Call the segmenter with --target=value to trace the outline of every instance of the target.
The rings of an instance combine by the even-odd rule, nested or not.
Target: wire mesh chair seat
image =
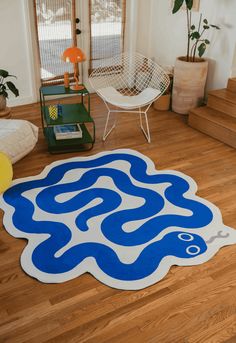
[[[152,103],[160,97],[169,86],[169,77],[161,67],[150,59],[138,53],[129,53],[127,52],[108,59],[104,59],[99,67],[98,67],[90,74],[89,79],[91,85],[95,91],[103,100],[108,111],[103,136],[104,141],[115,127],[116,123],[116,114],[119,112],[126,112],[139,114],[140,120],[140,126],[149,144],[151,141],[148,118],[147,113]],[[111,113],[115,113],[115,119],[113,124],[110,129],[108,129],[109,121]],[[143,115],[146,125],[146,130],[143,125]]]

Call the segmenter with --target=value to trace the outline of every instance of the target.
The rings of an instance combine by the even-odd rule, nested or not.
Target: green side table
[[[90,95],[87,89],[85,88],[79,91],[75,91],[70,89],[66,89],[63,85],[59,85],[55,86],[40,87],[40,102],[41,110],[42,126],[48,145],[48,149],[50,153],[56,153],[88,150],[92,149],[95,141],[95,124],[93,119],[90,114]],[[56,125],[65,125],[68,124],[79,124],[82,131],[82,138],[58,140],[56,140],[53,127]],[[56,120],[51,119],[49,115],[49,100],[52,106],[52,101],[48,98],[54,96],[60,96],[53,100],[53,104],[57,104],[61,101],[60,97],[72,96],[74,95],[80,95],[80,101],[76,96],[75,102],[70,104],[60,104],[61,108],[61,113]]]

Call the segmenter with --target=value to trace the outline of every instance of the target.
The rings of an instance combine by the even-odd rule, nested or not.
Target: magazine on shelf
[[[69,124],[65,125],[58,125],[54,126],[54,133],[57,141],[58,140],[71,139],[82,138],[82,130],[79,124]]]

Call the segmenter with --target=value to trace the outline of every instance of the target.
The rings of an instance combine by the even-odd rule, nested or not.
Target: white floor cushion
[[[26,155],[33,149],[36,144],[38,140],[38,128],[31,123],[25,120],[4,119],[0,119],[0,151],[1,151],[8,155],[12,162],[13,163],[19,160]]]
[[[144,106],[154,101],[158,96],[161,92],[157,89],[151,88],[147,88],[143,90],[140,94],[133,96],[129,96],[123,95],[117,91],[114,87],[106,87],[104,88],[98,89],[97,92],[104,100],[113,105],[126,109],[133,109]]]

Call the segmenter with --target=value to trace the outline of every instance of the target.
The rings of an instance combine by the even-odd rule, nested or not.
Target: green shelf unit
[[[65,88],[64,85],[58,85],[54,86],[45,86],[41,87],[40,91],[43,96],[47,96],[62,95],[76,95],[74,94],[81,95],[89,95],[89,93],[87,89],[85,88],[81,90],[77,91],[72,90],[69,88]]]
[[[74,123],[93,122],[93,120],[89,114],[84,104],[80,103],[78,104],[61,104],[62,110],[62,116],[59,116],[57,120],[52,120],[49,115],[49,111],[48,106],[43,107],[44,116],[46,121],[47,125],[62,125]]]
[[[95,142],[95,124],[93,119],[90,114],[90,95],[87,89],[85,88],[79,91],[74,91],[66,88],[62,85],[57,86],[40,87],[40,99],[42,122],[43,131],[48,144],[48,149],[50,153],[56,153],[76,151],[90,150],[93,146]],[[55,103],[60,102],[62,109],[62,113],[56,120],[52,120],[49,115],[49,105],[47,105],[47,97],[58,96],[63,97],[75,95],[81,95],[80,102],[69,104],[61,104],[61,99],[55,99]],[[56,125],[77,124],[76,123],[80,124],[82,131],[82,138],[60,140],[56,140],[53,127]],[[84,98],[87,97],[87,107],[85,104]],[[74,100],[78,102],[78,99]]]
[[[77,151],[89,150],[93,148],[94,140],[84,124],[80,124],[82,131],[82,138],[70,139],[60,140],[56,140],[54,132],[53,127],[48,127],[44,129],[45,136],[47,140],[48,144],[50,148],[50,152],[53,153]]]

